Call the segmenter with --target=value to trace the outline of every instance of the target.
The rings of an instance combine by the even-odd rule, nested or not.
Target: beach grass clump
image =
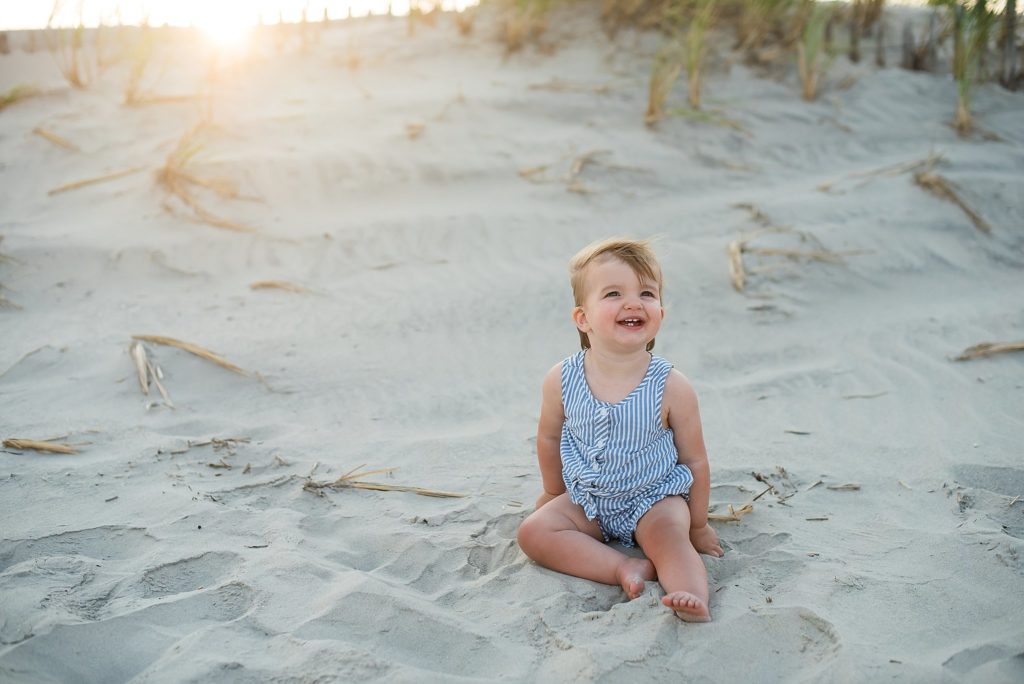
[[[953,40],[953,50],[952,69],[957,88],[957,103],[953,126],[961,136],[970,135],[975,129],[970,107],[971,95],[976,82],[985,80],[989,45],[994,30],[999,20],[999,16],[988,0],[930,0],[930,4],[945,8]]]
[[[410,4],[409,11],[407,18],[407,34],[412,37],[419,26],[423,25],[433,27],[437,25],[437,18],[440,13],[440,8],[439,3],[432,3],[424,7],[422,2],[418,0],[414,0]]]
[[[130,49],[129,56],[130,61],[129,74],[124,93],[124,103],[130,106],[140,104],[142,100],[140,91],[142,80],[152,59],[154,47],[154,42],[152,31],[148,25],[144,24],[138,28],[137,39]]]
[[[794,42],[799,35],[799,30],[795,30],[792,18],[796,15],[800,0],[747,0],[741,2],[736,21],[737,43],[738,48],[745,53],[748,62],[763,63],[772,61],[780,52],[779,47],[784,47]]]
[[[548,25],[548,16],[554,5],[554,0],[514,0],[506,10],[501,33],[502,40],[508,53],[517,52],[529,43],[537,40],[546,32]]]
[[[470,7],[460,11],[456,11],[452,13],[453,19],[459,34],[464,37],[471,35],[474,27],[477,16],[476,8]]]
[[[797,47],[798,72],[801,84],[802,98],[807,101],[814,101],[819,93],[821,79],[830,58],[824,45],[825,31],[831,17],[832,9],[812,0],[805,0],[806,18]]]
[[[684,66],[687,74],[689,107],[695,111],[700,109],[701,103],[702,77],[708,45],[707,36],[716,16],[718,3],[711,0],[671,0],[663,4],[659,26],[666,37],[652,64],[648,90],[648,103],[644,122],[651,126],[666,115],[666,103]]]
[[[667,5],[674,0],[602,0],[601,13],[601,21],[607,33],[613,37],[621,29],[629,26],[638,28],[642,30],[651,30],[661,26]]]
[[[999,71],[999,82],[1005,89],[1016,89],[1020,84],[1019,58],[1016,38],[1018,17],[1016,0],[1007,0],[1005,4],[1002,26],[998,40],[1000,60]]]
[[[681,44],[676,40],[668,40],[659,50],[655,56],[652,65],[648,89],[648,103],[645,115],[645,123],[649,126],[653,125],[665,116],[666,108],[666,102],[682,69],[685,57]]]
[[[62,9],[62,0],[55,0],[44,33],[44,37],[47,47],[64,79],[75,89],[85,89],[92,80],[94,75],[84,56],[84,24],[81,16],[82,6],[79,7],[80,16],[77,24],[71,28],[60,28],[55,25],[55,21]]]
[[[217,216],[204,207],[194,193],[199,189],[206,189],[225,199],[237,199],[241,197],[236,184],[229,179],[200,177],[196,169],[200,157],[206,146],[202,138],[209,124],[201,123],[185,133],[167,157],[164,166],[158,170],[157,181],[171,196],[176,198],[193,212],[195,220],[218,228],[239,232],[254,232],[251,227]]]
[[[701,83],[704,61],[707,51],[707,33],[713,22],[717,3],[713,0],[695,0],[686,36],[686,59],[688,83],[688,96],[690,106],[694,109],[700,109]]]

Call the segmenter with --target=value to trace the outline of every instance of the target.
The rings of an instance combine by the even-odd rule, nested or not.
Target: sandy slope
[[[233,178],[253,201],[200,196],[209,210],[259,231],[241,235],[193,222],[155,183],[155,171],[200,114],[195,102],[127,108],[120,104],[125,68],[113,68],[88,92],[66,90],[46,53],[0,56],[0,91],[25,80],[55,91],[0,112],[0,253],[0,282],[19,309],[0,310],[0,435],[83,443],[75,457],[0,451],[0,674],[5,681],[527,680],[1020,681],[1024,669],[1024,476],[1024,359],[1018,355],[957,364],[949,359],[976,341],[1023,338],[1024,98],[986,85],[976,91],[977,120],[1000,140],[959,139],[949,126],[955,90],[948,77],[835,62],[822,100],[803,103],[793,74],[766,79],[718,54],[704,99],[742,129],[670,118],[653,131],[642,125],[648,65],[657,38],[623,32],[611,43],[589,17],[566,18],[548,35],[554,51],[504,55],[485,16],[472,37],[461,40],[448,22],[410,38],[402,21],[379,19],[332,27],[311,51],[264,49],[217,88],[199,173]],[[685,626],[657,604],[658,586],[628,604],[619,590],[554,574],[530,563],[515,546],[515,531],[540,487],[532,447],[542,372],[575,349],[565,261],[588,240],[615,233],[660,237],[670,313],[656,348],[692,378],[700,393],[718,513],[763,491],[759,473],[775,486],[740,523],[717,523],[728,554],[709,560],[714,623]],[[726,244],[761,227],[751,210],[848,255],[840,265],[747,255],[750,280],[745,295],[730,287]],[[266,385],[172,348],[148,345],[176,409],[142,396],[127,351],[132,334],[163,334],[200,344],[265,377]],[[975,230],[960,210],[921,191],[907,173],[861,178],[847,175],[921,159],[934,151],[946,159],[938,168],[991,223],[991,236]],[[328,481],[362,464],[398,471],[367,478],[466,493],[457,500],[351,490],[316,496],[302,489],[306,477]],[[202,87],[203,47],[178,43],[161,46],[159,93],[183,93]],[[51,197],[46,190],[71,181],[137,166],[144,172]],[[38,125],[74,141],[83,151],[72,154],[30,133]],[[587,193],[566,191],[574,157],[600,151],[575,179]],[[760,236],[755,245],[809,249],[791,233]],[[302,284],[310,294],[248,288],[267,278]],[[213,437],[249,440],[188,447]],[[517,171],[547,165],[527,182]]]

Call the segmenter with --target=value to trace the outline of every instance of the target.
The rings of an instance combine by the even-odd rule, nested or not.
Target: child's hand
[[[693,546],[699,553],[719,557],[723,556],[724,552],[722,548],[717,534],[711,526],[706,524],[703,528],[690,529],[690,539]]]

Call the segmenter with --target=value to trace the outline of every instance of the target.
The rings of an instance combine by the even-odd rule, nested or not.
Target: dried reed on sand
[[[175,408],[166,390],[161,381],[162,377],[162,372],[159,367],[155,367],[148,358],[144,345],[138,340],[133,340],[129,347],[129,354],[134,362],[141,389],[145,395],[149,396],[149,383],[150,379],[157,388],[168,407]]]
[[[920,171],[928,172],[937,165],[942,162],[944,158],[941,154],[930,152],[928,156],[919,159],[871,170],[849,173],[844,177],[835,181],[820,184],[817,189],[822,192],[832,192],[835,186],[849,179],[862,179],[855,188],[868,183],[872,178],[880,176],[893,176],[912,171]]]
[[[255,374],[245,370],[232,363],[215,353],[198,345],[169,337],[154,335],[132,335],[133,340],[149,342],[178,348],[215,363],[233,372],[252,378]]]
[[[759,230],[731,242],[727,245],[731,282],[736,291],[743,292],[747,283],[748,273],[743,262],[743,254],[748,253],[760,256],[784,257],[793,260],[801,260],[816,261],[835,264],[843,264],[843,256],[861,254],[857,251],[835,252],[824,248],[816,237],[809,233],[785,228],[772,227]],[[765,234],[789,234],[798,236],[801,242],[812,242],[819,248],[810,250],[773,247],[751,247],[751,241]]]
[[[411,486],[386,484],[373,482],[368,482],[357,479],[368,475],[393,472],[395,468],[388,468],[357,472],[366,465],[363,464],[333,481],[327,482],[315,482],[310,476],[304,485],[303,489],[322,497],[325,489],[344,489],[351,488],[381,491],[394,491],[414,493],[423,496],[446,498],[461,498],[467,495],[462,494]]]
[[[985,220],[961,198],[952,183],[941,176],[927,171],[915,173],[914,178],[915,183],[933,195],[956,204],[967,216],[977,229],[985,233],[991,233],[991,228]]]
[[[971,360],[991,356],[996,354],[1020,351],[1024,351],[1024,340],[1023,341],[999,343],[985,342],[974,345],[965,349],[962,353],[953,359],[957,361]]]
[[[77,449],[68,445],[50,441],[11,438],[3,440],[3,446],[7,448],[22,450],[32,450],[51,453],[68,454],[77,454]]]
[[[709,520],[723,522],[737,522],[741,520],[744,515],[753,512],[753,505],[749,503],[736,510],[732,504],[728,505],[729,514],[722,514],[708,513],[707,518]]]
[[[312,292],[307,288],[287,281],[273,280],[262,280],[251,283],[249,287],[253,290],[268,289],[277,289],[300,294],[306,294]]]
[[[48,191],[48,195],[53,196],[65,192],[96,184],[118,179],[145,170],[145,167],[134,167],[129,169],[72,182],[59,186]]]
[[[71,151],[81,151],[78,147],[64,138],[52,132],[40,127],[35,127],[32,131],[32,133],[58,146]]]

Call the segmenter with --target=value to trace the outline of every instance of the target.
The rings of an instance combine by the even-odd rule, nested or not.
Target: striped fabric
[[[638,521],[656,503],[667,496],[687,494],[693,481],[689,467],[678,463],[672,430],[663,426],[662,405],[665,383],[673,364],[653,354],[646,374],[638,386],[625,398],[615,405],[594,398],[586,381],[583,362],[585,354],[583,350],[564,360],[561,371],[562,398],[566,420],[562,429],[560,449],[563,479],[572,500],[583,508],[588,520],[597,519],[606,541],[617,539],[627,546],[633,546],[633,535]]]

